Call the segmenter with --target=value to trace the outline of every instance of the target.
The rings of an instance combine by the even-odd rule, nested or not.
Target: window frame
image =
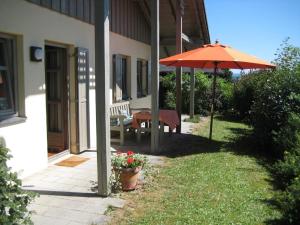
[[[127,101],[131,99],[131,93],[130,76],[130,64],[129,66],[130,61],[130,57],[125,55],[119,54],[113,54],[113,102],[118,102]],[[122,93],[122,97],[121,99],[117,99],[116,87],[117,79],[117,61],[118,59],[122,60],[119,62],[121,65],[122,70],[119,71],[121,76],[122,76],[122,89],[121,87]],[[126,95],[123,91],[124,88],[126,91]],[[123,98],[126,97],[128,98]]]
[[[15,118],[19,116],[19,109],[18,105],[19,101],[18,96],[19,92],[17,82],[18,78],[17,67],[17,53],[16,49],[17,41],[16,37],[9,35],[1,33],[0,34],[0,42],[4,43],[4,47],[6,52],[4,55],[4,60],[8,61],[7,62],[6,69],[7,79],[9,84],[8,89],[11,106],[11,109],[4,110],[0,110],[0,125],[1,125],[6,121],[10,120],[8,121],[13,122],[9,119]],[[3,66],[2,69],[4,68]]]
[[[149,85],[149,64],[148,60],[138,58],[137,61],[137,67],[136,65],[137,73],[137,98],[141,98],[146,97],[150,94]],[[143,78],[144,72],[146,73],[145,76],[146,76],[145,80]],[[147,82],[146,83],[145,85],[143,81]],[[146,92],[145,89],[143,87],[145,86],[146,88]],[[141,66],[139,66],[139,63],[141,63]],[[140,68],[140,72],[139,70]],[[140,79],[140,83],[139,81]],[[144,68],[145,67],[147,68]]]

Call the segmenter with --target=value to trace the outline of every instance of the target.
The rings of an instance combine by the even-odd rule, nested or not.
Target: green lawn
[[[128,206],[120,217],[113,222],[116,224],[171,224],[180,224],[195,225],[216,224],[220,225],[231,224],[266,224],[267,221],[280,217],[279,213],[268,204],[274,193],[271,185],[268,181],[270,178],[268,172],[263,166],[259,158],[245,154],[249,149],[251,145],[244,141],[232,144],[233,141],[243,134],[249,132],[249,128],[244,124],[237,122],[230,122],[220,119],[216,119],[214,123],[213,142],[209,143],[206,138],[208,133],[208,122],[195,133],[200,136],[198,145],[199,151],[194,150],[183,155],[177,154],[166,159],[166,166],[161,169],[159,174],[156,178],[152,187],[143,192],[136,193],[134,192],[127,194],[126,198],[132,201],[129,208]]]

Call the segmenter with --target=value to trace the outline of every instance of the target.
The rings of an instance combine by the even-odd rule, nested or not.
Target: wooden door
[[[68,104],[67,95],[68,91],[67,80],[66,64],[67,60],[66,55],[66,49],[57,47],[47,46],[45,48],[45,61],[46,83],[46,93],[47,115],[47,128],[48,150],[61,151],[68,149],[69,145],[68,136]]]
[[[88,59],[89,53],[88,49],[82,48],[77,48],[76,54],[77,56],[77,65],[76,63],[77,71],[76,81],[77,85],[77,98],[78,102],[77,107],[78,129],[77,135],[79,143],[79,151],[81,152],[89,148],[89,57]]]

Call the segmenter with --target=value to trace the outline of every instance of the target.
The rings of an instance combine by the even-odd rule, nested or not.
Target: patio
[[[83,157],[88,158],[88,160],[74,167],[57,166],[54,163],[48,166],[48,168],[30,177],[23,180],[23,188],[27,190],[33,190],[41,195],[30,205],[29,209],[34,211],[32,218],[35,225],[68,225],[91,224],[106,224],[110,217],[105,215],[105,212],[110,206],[120,208],[124,207],[125,201],[121,199],[112,197],[102,198],[97,195],[97,167],[96,151],[90,150],[79,155]],[[112,145],[115,149],[127,151],[128,149],[138,152],[147,154],[149,159],[152,164],[161,164],[163,159],[160,156],[148,155],[150,151],[150,134],[142,134],[141,143],[137,145],[136,138],[134,134],[127,133],[124,146]],[[178,134],[174,133],[169,137],[167,126],[165,129],[164,138],[160,146],[163,151],[177,149],[179,141],[182,145],[182,141],[188,139],[190,141],[193,123],[182,122],[182,134]],[[186,118],[184,115],[182,119]]]
[[[41,195],[30,205],[29,209],[35,211],[32,218],[35,225],[69,225],[90,224],[94,223],[99,224],[105,224],[110,218],[104,215],[105,212],[109,206],[116,207],[123,207],[125,202],[121,199],[109,197],[106,198],[102,198],[97,195],[97,190],[96,183],[97,179],[96,156],[96,151],[89,151],[79,155],[90,159],[85,162],[75,167],[68,167],[53,165],[49,165],[48,168],[28,178],[23,180],[23,188],[27,190],[32,190],[37,192]]]

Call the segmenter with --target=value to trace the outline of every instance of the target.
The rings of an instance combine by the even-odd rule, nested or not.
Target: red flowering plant
[[[118,151],[118,152],[113,154],[112,157],[112,165],[114,169],[119,169],[138,168],[138,167],[142,168],[144,167],[147,161],[147,159],[146,157],[141,155],[141,154],[134,153],[133,151],[127,151],[127,153],[123,153]]]

